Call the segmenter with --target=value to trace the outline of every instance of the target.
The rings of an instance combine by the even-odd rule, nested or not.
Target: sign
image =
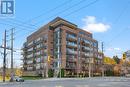
[[[126,58],[126,53],[125,54],[124,52],[122,57],[124,61]]]
[[[0,0],[0,16],[3,17],[10,17],[11,15],[11,18],[14,14],[14,0]]]

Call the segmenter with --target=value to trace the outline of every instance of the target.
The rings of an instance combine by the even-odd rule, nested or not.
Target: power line
[[[115,20],[115,23],[114,24],[118,22],[121,17],[127,9],[130,3],[130,0],[126,6],[125,4],[125,6],[122,10],[120,14],[119,14]]]
[[[21,31],[26,30],[26,31],[33,32],[34,30],[30,30],[30,28],[26,28],[26,27],[25,28],[20,28],[20,30],[15,31],[16,34],[21,33]],[[7,24],[7,23],[0,23],[0,24],[7,25],[12,27],[14,27],[13,25],[10,24]],[[23,37],[23,34],[20,36]],[[23,26],[20,26],[20,27],[23,27]],[[18,28],[18,27],[15,27],[15,28]],[[23,29],[21,30],[21,29]]]
[[[45,19],[47,20],[51,18],[60,14],[62,14],[67,11],[74,7],[79,5],[84,2],[88,0],[82,0],[77,3],[73,4],[73,5],[68,7],[68,8],[62,10],[51,16]],[[37,21],[36,25],[42,22],[43,22],[43,20],[38,22]]]
[[[81,1],[69,7],[68,8],[61,11],[54,15],[60,14],[58,13],[63,13],[71,8],[76,6],[79,5],[79,4],[84,2],[85,1],[87,0],[81,0]],[[70,1],[68,1],[64,3],[64,5],[68,3]],[[17,32],[16,30],[16,33],[21,31],[22,30],[18,30]],[[50,9],[53,10],[57,8],[52,8],[54,9]],[[42,16],[40,15],[38,16],[36,16],[38,17]],[[31,32],[34,30],[29,30]],[[24,27],[26,26],[21,26]],[[22,29],[25,30],[27,29]],[[61,5],[63,5],[62,3]],[[59,7],[58,5],[57,7]],[[51,17],[53,17],[52,15]],[[50,10],[49,9],[49,11],[50,11]],[[50,17],[49,16],[49,18],[50,18]],[[15,28],[16,28],[16,27],[15,26]],[[30,28],[30,27],[29,26],[29,28]],[[36,17],[35,17],[35,18],[36,18]]]
[[[76,12],[77,12],[82,9],[87,7],[97,2],[98,1],[100,0],[96,0],[92,2],[76,10],[75,10],[69,14]],[[71,8],[70,7],[65,9],[65,11],[69,10],[70,9],[75,6],[79,5],[79,4],[84,2],[84,0],[81,0],[81,1],[71,6]],[[61,13],[64,12],[63,10]],[[59,14],[58,12],[57,14]],[[69,15],[68,13],[67,15]],[[49,18],[50,18],[50,17],[49,16]]]
[[[81,3],[82,3],[87,0],[81,0],[81,1],[73,5],[68,8],[65,9],[61,11],[54,15],[60,14],[58,13],[63,13],[68,10],[80,4]],[[27,30],[31,32],[35,29],[31,30],[33,29],[30,30],[31,27],[27,26],[23,26],[22,24],[15,24],[19,27],[15,27],[16,28],[21,27],[25,27],[21,29],[23,30]],[[67,1],[60,5],[62,6],[64,3],[64,5],[68,3],[70,0]],[[50,11],[51,13],[51,10],[53,10],[59,7],[60,6],[58,6],[48,11],[49,12]],[[14,26],[10,24],[8,24],[6,23],[5,25],[13,26],[14,28]],[[16,30],[16,33],[21,31],[22,30],[18,30],[17,32]],[[42,16],[40,15],[38,16],[36,16],[38,17]],[[55,15],[51,16],[52,17]],[[5,23],[0,23],[3,24]],[[90,4],[92,4],[91,2]],[[96,0],[96,1],[97,1],[98,0]],[[89,5],[89,4],[88,3],[88,5]],[[79,10],[79,9],[78,8],[78,10]],[[49,18],[50,18],[50,17],[49,16]],[[34,19],[34,18],[33,17],[33,19]],[[23,21],[23,23],[24,23],[24,22]],[[28,28],[30,29],[27,29]],[[36,18],[36,17],[35,17],[35,18]]]
[[[70,7],[65,9],[64,11],[60,12],[61,13],[72,8],[73,7],[77,6],[78,5],[83,2],[85,1],[83,0],[81,0],[81,1],[71,6],[71,8]],[[82,9],[83,8],[90,6],[92,4],[93,4],[99,0],[97,0],[95,1],[90,3],[81,8],[76,10],[70,13],[78,12],[76,11],[78,11]],[[19,32],[22,30],[18,31]],[[59,14],[59,13],[58,12],[58,14]],[[11,26],[12,26],[12,25],[11,24]],[[23,26],[22,25],[22,27],[23,27]],[[25,26],[24,25],[24,27],[25,27]],[[29,28],[30,28],[30,27],[29,26]]]
[[[127,6],[126,4],[120,13],[115,20],[115,22],[113,23],[115,26],[120,19],[122,15],[123,17],[124,11],[125,13],[130,3],[130,0],[127,4]],[[125,29],[121,29],[121,31],[114,37],[108,42],[108,46],[114,39],[118,38],[118,36],[120,36],[124,30],[127,30]],[[104,35],[103,37],[104,39],[106,35]],[[115,33],[114,31],[113,33]]]
[[[50,13],[54,11],[60,7],[63,6],[71,2],[72,0],[68,0],[68,1],[66,1],[63,3],[47,11],[48,12],[43,13],[31,19],[30,19],[27,21],[26,22],[23,22],[18,20],[14,20],[22,23],[20,24],[15,23],[17,25],[17,27],[15,26],[15,28],[18,28],[18,27],[24,27],[24,28],[21,28],[22,30],[27,30],[29,31],[32,32],[34,29],[33,30],[30,30],[30,28],[32,29],[31,27],[28,26],[23,26],[28,23],[27,22],[28,22],[35,19],[41,17],[44,14],[45,15],[46,13],[48,14],[48,13]],[[5,25],[13,26],[14,27],[14,25],[8,24],[7,23],[5,24],[5,23],[0,23]],[[16,31],[16,33],[20,32],[21,30]],[[29,29],[27,29],[28,27]],[[32,24],[31,25],[32,26]],[[13,23],[14,24],[14,23]],[[34,26],[34,25],[33,25]]]
[[[24,27],[20,29],[24,30],[33,31],[29,29],[31,28],[28,28],[24,26],[20,26],[16,25],[18,26],[14,28],[22,27]],[[4,25],[8,25],[9,26],[14,27],[14,25],[6,23],[4,23],[0,22],[0,24]]]
[[[26,22],[31,21],[35,19],[39,18],[47,13],[47,14],[52,12],[58,9],[60,8],[58,7],[61,7],[71,2],[73,0],[68,0],[59,5],[45,12],[44,12],[37,16],[33,18],[28,20],[28,21]]]
[[[129,28],[125,28],[123,29],[114,37],[109,41],[107,45],[111,45],[109,44],[112,43],[114,41],[116,40],[114,39],[120,38],[118,37],[122,35],[122,31],[123,32],[127,31]],[[126,30],[126,29],[127,29],[127,30]]]
[[[82,7],[80,7],[80,8],[73,11],[68,14],[64,15],[67,16],[72,15],[72,13],[76,13],[77,12],[90,6],[94,4],[100,0],[96,0]]]
[[[47,14],[52,12],[59,8],[60,7],[65,5],[71,2],[73,0],[69,0],[51,9],[46,12],[43,13],[33,18],[28,20],[29,21],[23,22],[19,20],[15,20],[13,21],[17,21],[21,23],[22,24],[19,24],[15,23],[17,26],[21,27],[25,27],[30,29],[29,24],[28,26],[24,26],[26,23],[27,25],[27,22],[31,21],[42,16],[44,13],[44,16],[47,12]],[[35,25],[30,24],[30,26],[35,26],[38,27]],[[13,26],[14,27],[13,25],[7,24],[8,25]],[[21,30],[25,30],[27,29],[23,29]],[[11,20],[13,20],[12,18]],[[3,22],[2,24],[4,24]],[[18,30],[17,32],[19,32]],[[15,27],[15,28],[16,28],[17,27]],[[33,28],[33,30],[34,30],[34,29]],[[13,23],[13,24],[14,24],[14,23]]]
[[[13,22],[20,23],[23,25],[23,24],[26,25],[30,26],[33,27],[31,26],[38,27],[38,26],[32,24],[28,24],[22,21],[14,19],[10,19],[12,21],[13,20]]]

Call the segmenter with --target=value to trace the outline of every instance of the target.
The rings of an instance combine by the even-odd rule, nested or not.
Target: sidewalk
[[[54,81],[63,80],[61,81],[66,80],[74,80],[78,78],[43,78],[45,79],[33,80],[27,80],[24,82],[29,81]]]
[[[6,82],[0,81],[0,86],[7,85],[15,84],[19,84],[19,82],[14,82],[4,81]]]
[[[3,82],[3,81],[0,80],[0,85],[3,85],[11,83],[8,81]]]

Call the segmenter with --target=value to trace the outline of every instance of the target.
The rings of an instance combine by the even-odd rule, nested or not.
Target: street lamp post
[[[91,76],[91,68],[90,57],[89,60],[89,79]]]

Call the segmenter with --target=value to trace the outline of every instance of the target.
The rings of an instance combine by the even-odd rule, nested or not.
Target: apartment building
[[[83,73],[84,74],[88,74],[89,68],[89,64],[94,64],[95,59],[98,57],[98,42],[92,37],[92,33],[86,31],[77,27],[78,26],[74,24],[59,17],[56,18],[47,24],[45,25],[35,32],[28,36],[26,41],[23,45],[23,62],[24,75],[29,76],[36,76],[41,75],[44,77],[48,77],[47,74],[48,70],[50,69],[54,70],[56,76],[58,74],[61,68],[64,69],[66,77],[67,75]],[[95,68],[91,68],[91,69],[93,72]]]

